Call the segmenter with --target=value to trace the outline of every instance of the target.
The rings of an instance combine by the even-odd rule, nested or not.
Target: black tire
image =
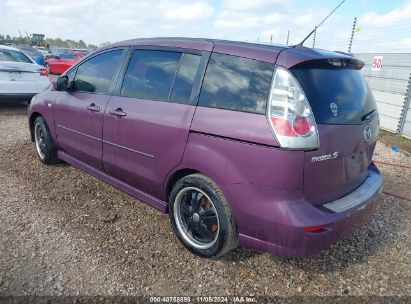
[[[40,116],[35,119],[33,128],[34,136],[36,147],[36,153],[38,157],[41,162],[47,165],[55,164],[59,162],[54,144],[53,143],[51,135],[49,129],[45,120]]]
[[[222,255],[237,247],[237,232],[235,220],[230,206],[218,186],[209,178],[201,174],[194,174],[183,177],[173,187],[170,194],[169,203],[169,215],[175,234],[180,241],[188,250],[197,255],[204,257],[213,257]],[[203,229],[206,225],[208,233],[212,233],[214,237],[212,241],[203,243],[197,239],[202,239],[196,236],[198,231],[201,233]],[[216,212],[216,218],[217,228],[215,228],[215,223],[204,222],[203,219],[212,219],[208,216],[202,217],[206,214],[211,215]],[[193,211],[193,201],[197,201],[200,207],[197,211]],[[188,209],[183,210],[183,203]],[[193,227],[191,233],[189,227]],[[206,203],[206,208],[203,207]],[[210,235],[206,234],[207,238]]]

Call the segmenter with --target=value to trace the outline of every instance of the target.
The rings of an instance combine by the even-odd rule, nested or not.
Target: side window
[[[266,62],[227,55],[213,53],[210,58],[200,95],[199,104],[201,106],[218,108],[248,112],[264,114],[266,110],[270,87],[274,69],[274,65]]]
[[[190,98],[193,86],[194,81],[197,74],[198,70],[201,60],[201,56],[197,55],[188,54],[184,54],[176,79],[174,83],[170,99],[172,101],[184,103],[190,103]]]
[[[165,51],[143,50],[135,50],[130,60],[124,79],[121,90],[121,96],[145,99],[160,100],[167,101],[168,99],[170,90],[180,63],[182,53]]]
[[[74,79],[73,90],[77,91],[99,93],[108,93],[112,78],[119,66],[122,53],[122,50],[115,50],[113,51],[105,52],[90,59],[78,66],[76,75]]]

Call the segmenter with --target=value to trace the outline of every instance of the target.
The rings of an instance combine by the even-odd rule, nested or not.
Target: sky
[[[191,0],[159,0],[155,1],[141,0],[73,0],[69,1],[57,0],[0,0],[0,34],[16,36],[20,33],[43,33],[47,37],[80,40],[97,45],[106,42],[114,42],[131,38],[177,36],[214,38],[265,43],[286,44],[287,34],[290,31],[289,44],[299,43],[341,0],[206,0],[195,1]],[[315,47],[333,50],[347,51],[354,20],[357,16],[357,25],[351,52],[411,52],[411,0],[347,0],[318,30],[315,38]],[[313,47],[313,36],[304,45]]]

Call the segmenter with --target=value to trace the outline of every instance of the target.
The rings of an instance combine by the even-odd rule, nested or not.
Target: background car
[[[36,94],[45,90],[50,84],[48,77],[47,69],[35,63],[31,58],[21,51],[13,47],[3,46],[0,45],[0,100],[6,100],[29,101]]]
[[[14,45],[12,46],[22,51],[26,54],[38,64],[44,66],[45,62],[45,56],[40,52],[38,50],[31,46],[25,45]]]
[[[84,56],[88,55],[91,51],[92,50],[86,49],[72,49],[71,51],[79,52]]]
[[[48,59],[46,61],[45,66],[50,74],[61,74],[63,73],[74,64],[84,57],[84,55],[80,52],[77,51],[73,52],[64,52],[58,55],[54,58]]]
[[[46,55],[50,53],[50,50],[45,47],[39,46],[35,46],[32,48],[34,48],[38,51],[45,57],[46,57]]]

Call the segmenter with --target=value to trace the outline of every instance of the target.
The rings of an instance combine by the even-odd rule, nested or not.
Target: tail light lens
[[[40,76],[48,76],[48,72],[47,68],[41,68],[40,71]]]
[[[270,105],[268,111],[268,121],[278,142],[283,149],[299,149],[306,150],[317,149],[319,146],[318,132],[310,105],[302,89],[295,78],[287,69],[283,68],[277,67],[274,74],[270,97]]]

